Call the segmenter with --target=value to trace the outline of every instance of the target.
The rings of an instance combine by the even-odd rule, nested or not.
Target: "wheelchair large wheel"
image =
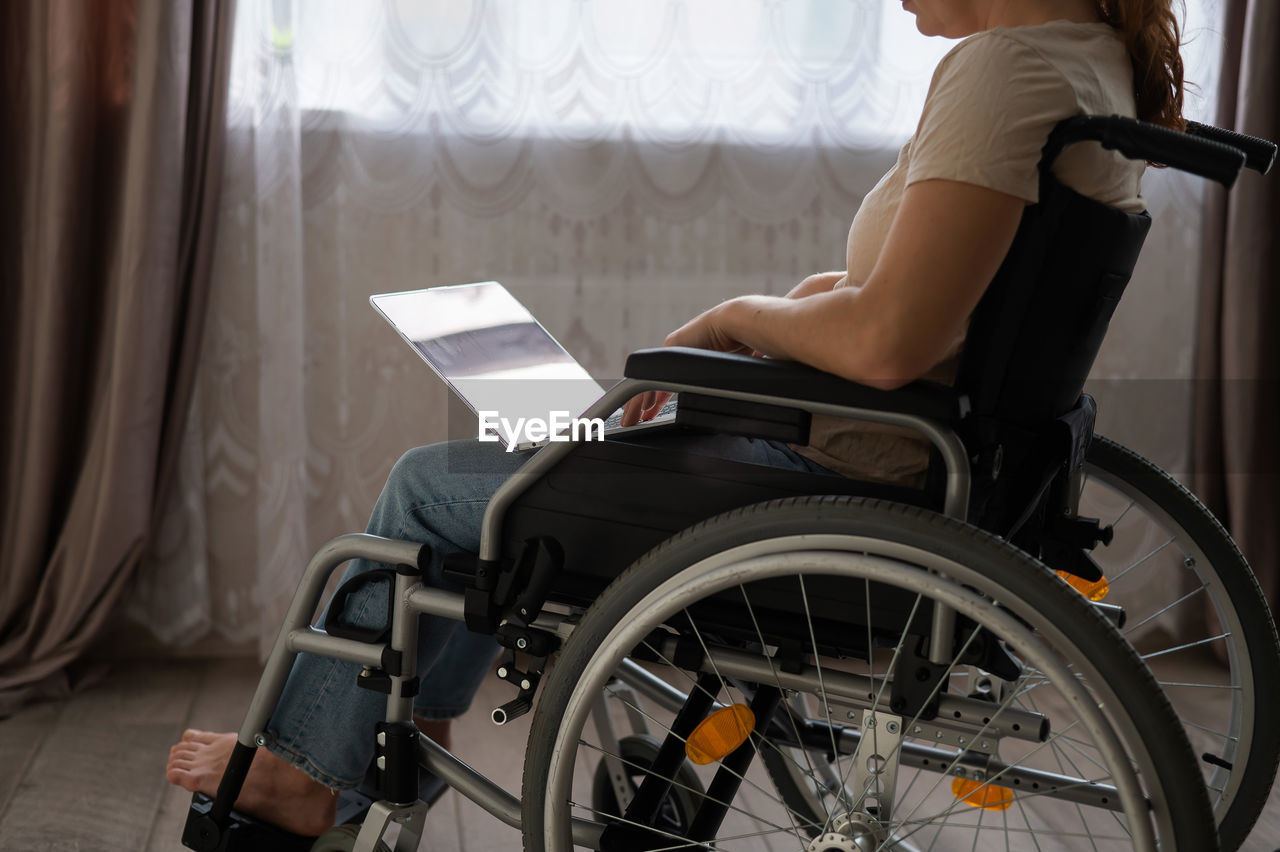
[[[1148,460],[1103,436],[1095,436],[1088,453],[1080,501],[1080,514],[1098,517],[1115,531],[1111,544],[1091,552],[1108,579],[1109,592],[1104,602],[1123,605],[1127,618],[1124,630],[1149,663],[1186,728],[1201,763],[1224,850],[1235,850],[1245,840],[1268,798],[1280,756],[1280,728],[1272,721],[1280,700],[1280,648],[1269,607],[1247,563],[1227,532],[1193,494]]]
[[[532,726],[525,765],[523,818],[526,850],[562,850],[585,838],[599,848],[846,850],[871,849],[1213,849],[1217,844],[1209,804],[1181,725],[1140,659],[1096,609],[1024,554],[966,525],[914,508],[847,498],[808,498],[767,503],[719,516],[674,537],[626,570],[582,617],[547,678]],[[658,754],[624,817],[609,819],[589,806],[595,761],[602,750],[585,725],[593,708],[636,659],[654,677],[688,697],[674,716],[633,707],[664,733],[671,763]],[[685,753],[711,759],[703,801],[687,835],[646,828],[642,798],[657,802],[678,780],[664,765],[683,766]],[[750,758],[769,749],[788,754],[817,790],[815,813],[804,813],[775,792],[766,769]],[[951,653],[928,653],[934,604],[945,605],[957,614]],[[721,740],[702,736],[707,727],[721,731]]]

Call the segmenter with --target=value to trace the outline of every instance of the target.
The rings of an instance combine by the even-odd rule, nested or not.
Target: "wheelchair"
[[[1268,796],[1280,753],[1280,733],[1267,723],[1280,696],[1280,651],[1269,609],[1239,549],[1194,496],[1149,461],[1094,432],[1095,404],[1082,387],[1149,228],[1149,216],[1111,210],[1060,185],[1048,168],[1067,145],[1088,141],[1231,185],[1244,166],[1268,172],[1276,145],[1200,124],[1181,134],[1121,117],[1083,116],[1059,123],[1043,151],[1040,203],[1028,207],[1008,256],[973,316],[955,388],[918,383],[891,392],[867,388],[798,364],[678,348],[633,352],[620,381],[585,414],[603,417],[646,389],[675,391],[684,428],[805,442],[815,413],[910,427],[934,448],[925,487],[904,488],[684,454],[626,439],[546,444],[495,494],[486,511],[479,553],[449,557],[444,570],[456,589],[428,588],[420,579],[431,554],[420,544],[355,534],[329,541],[309,563],[254,696],[216,798],[195,795],[182,840],[192,849],[416,850],[435,778],[522,832],[527,850],[785,849],[791,851],[974,849],[1237,849]],[[387,718],[375,731],[374,791],[356,807],[364,818],[314,840],[286,837],[233,812],[235,799],[297,653],[323,654],[361,664],[361,684],[387,694]],[[516,695],[492,714],[498,724],[533,710],[519,800],[418,732],[410,719],[419,613],[461,620],[507,649],[496,671]],[[357,556],[383,563],[393,605],[384,629],[356,635],[310,624],[331,571]],[[1208,654],[1223,661],[1195,683],[1160,676],[1162,662]],[[1183,613],[1177,636],[1145,629]],[[1203,693],[1215,695],[1210,718],[1197,715]]]

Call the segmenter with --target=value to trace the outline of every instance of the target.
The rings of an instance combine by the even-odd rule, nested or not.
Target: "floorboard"
[[[199,672],[188,665],[154,663],[145,665],[118,667],[104,682],[68,700],[51,723],[47,737],[31,760],[0,821],[0,850],[35,852],[71,850],[135,850],[143,848],[164,794],[163,768],[168,747],[189,714]]]
[[[20,787],[20,783],[47,738],[63,709],[58,704],[41,704],[24,709],[0,725],[0,783],[0,825],[8,809],[9,803]]]

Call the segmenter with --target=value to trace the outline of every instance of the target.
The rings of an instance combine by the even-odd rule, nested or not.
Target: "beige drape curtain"
[[[1247,171],[1229,195],[1219,191],[1212,195],[1199,316],[1194,450],[1196,490],[1227,526],[1253,567],[1274,610],[1280,605],[1280,172],[1265,177]],[[1272,0],[1233,0],[1227,4],[1218,119],[1220,125],[1273,140],[1280,138],[1280,4]]]
[[[0,4],[0,627],[0,717],[30,698],[63,693],[75,684],[74,664],[103,625],[146,544],[158,496],[171,472],[186,413],[206,298],[221,164],[232,10],[230,0],[16,0]]]

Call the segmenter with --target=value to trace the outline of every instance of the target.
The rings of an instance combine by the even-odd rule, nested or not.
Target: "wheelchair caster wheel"
[[[311,847],[310,852],[349,852],[353,850],[361,828],[359,824],[344,824],[333,828],[318,837]],[[384,843],[379,841],[376,846],[376,852],[390,852],[390,848]]]
[[[705,794],[704,787],[690,764],[685,762],[677,771],[670,791],[660,806],[658,826],[673,835],[682,836],[687,832]],[[662,744],[656,737],[646,735],[630,735],[619,740],[619,755],[627,775],[627,783],[634,792],[645,775],[646,768],[652,766]],[[620,815],[621,811],[611,778],[608,763],[602,759],[596,769],[593,781],[592,804],[596,812],[607,817]]]

